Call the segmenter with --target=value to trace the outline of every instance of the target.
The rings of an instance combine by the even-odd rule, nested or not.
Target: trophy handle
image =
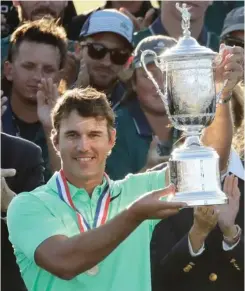
[[[145,61],[145,57],[148,55],[152,55],[155,65],[160,69],[162,73],[167,71],[166,63],[165,62],[163,67],[163,65],[159,60],[159,58],[155,52],[151,50],[146,50],[142,52],[141,57],[141,62],[144,69],[148,77],[153,83],[153,84],[155,87],[157,92],[161,98],[164,104],[166,112],[170,121],[173,123],[175,123],[174,122],[170,113],[168,102],[167,87],[167,78],[166,78],[165,88],[164,92],[162,91],[154,78],[151,72],[147,69]]]
[[[162,65],[161,64],[156,53],[154,51],[150,50],[146,50],[142,52],[141,57],[141,62],[144,69],[149,79],[151,80],[155,87],[157,91],[157,92],[161,97],[164,101],[166,98],[166,92],[163,93],[153,76],[152,74],[147,68],[145,61],[145,57],[148,55],[152,55],[153,57],[154,62],[157,67],[162,71],[163,71]]]

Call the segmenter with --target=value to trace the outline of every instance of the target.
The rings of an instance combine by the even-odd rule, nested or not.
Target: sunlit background
[[[98,7],[103,5],[106,1],[91,1],[87,0],[89,1],[73,1],[75,5],[77,12],[77,14],[80,14],[93,9],[98,8]],[[157,1],[151,1],[154,6],[158,6]]]

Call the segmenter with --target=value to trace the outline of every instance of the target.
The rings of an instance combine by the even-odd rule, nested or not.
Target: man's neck
[[[174,38],[178,40],[183,34],[183,31],[181,27],[181,20],[174,17],[167,11],[163,8],[160,18],[161,16],[161,22],[164,28],[167,32],[169,36]],[[199,18],[198,20],[192,21],[191,20],[190,26],[191,36],[195,38],[196,39],[198,39],[200,35],[203,28],[204,22],[204,18]]]
[[[115,87],[116,83],[116,82],[112,84],[105,88],[104,86],[102,89],[102,87],[95,85],[90,85],[95,88],[99,91],[104,93],[107,97],[108,98],[110,98],[113,91]]]
[[[91,197],[93,192],[95,188],[103,183],[103,179],[104,173],[103,173],[92,179],[88,179],[84,180],[73,176],[70,172],[63,169],[67,181],[76,187],[80,189],[84,189],[89,195]]]
[[[143,109],[145,115],[151,127],[154,134],[155,135],[162,141],[168,141],[170,137],[171,128],[169,126],[170,122],[166,114],[158,115],[157,115],[152,112],[147,111]]]
[[[34,123],[38,121],[37,109],[37,105],[36,104],[32,104],[28,102],[24,102],[23,98],[21,98],[16,94],[13,91],[10,99],[11,107],[13,112],[18,118],[27,123]]]

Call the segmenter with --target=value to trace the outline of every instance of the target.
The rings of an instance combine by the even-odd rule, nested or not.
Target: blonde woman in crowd
[[[244,163],[243,165],[244,159],[244,85],[241,81],[240,83],[236,85],[233,91],[232,107],[234,127],[234,134],[232,142],[232,150],[231,152],[229,164],[228,171],[234,174],[238,177],[244,181]]]

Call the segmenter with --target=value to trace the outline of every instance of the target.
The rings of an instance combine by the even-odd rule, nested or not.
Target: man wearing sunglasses
[[[130,56],[133,48],[132,45],[133,31],[134,27],[132,21],[124,14],[114,9],[105,9],[92,13],[88,20],[84,24],[80,34],[81,44],[81,60],[82,66],[79,67],[84,73],[86,70],[86,77],[88,80],[88,84],[83,83],[78,85],[89,85],[97,89],[105,92],[110,100],[111,104],[114,110],[118,106],[123,98],[125,90],[123,85],[119,80],[119,75],[122,71]],[[85,78],[83,73],[83,80]]]
[[[241,7],[234,9],[229,13],[228,13],[226,17],[221,35],[221,42],[227,44],[225,45],[234,46],[239,46],[243,48],[244,48],[244,7]]]

